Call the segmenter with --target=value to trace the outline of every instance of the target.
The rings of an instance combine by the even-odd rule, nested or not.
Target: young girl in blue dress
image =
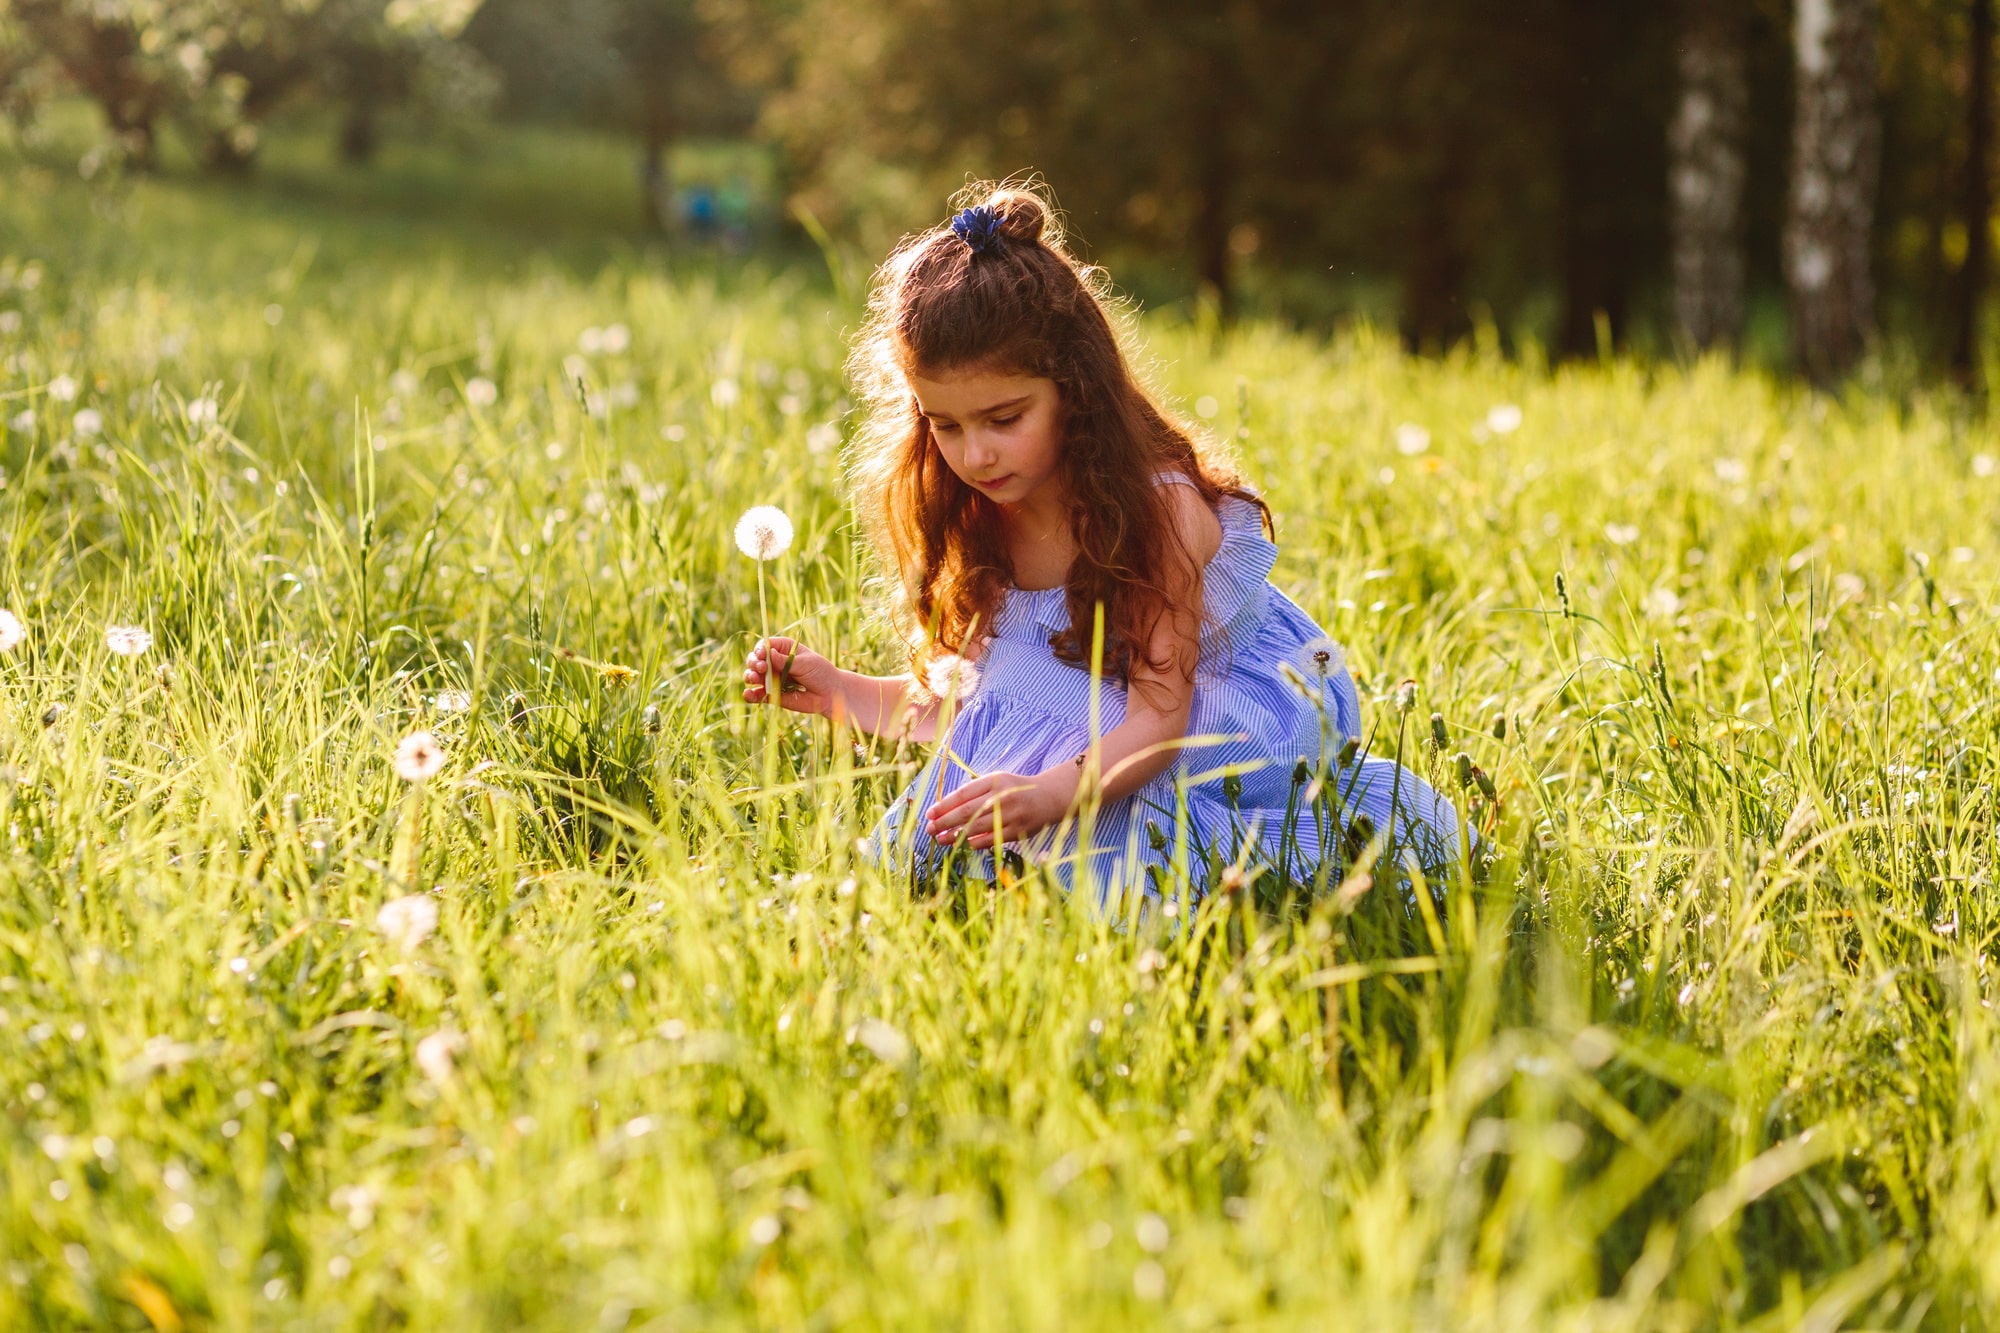
[[[1339,647],[1267,578],[1275,559],[1268,509],[1221,457],[1157,406],[1130,370],[1108,312],[1102,274],[1069,257],[1038,194],[1005,187],[899,248],[880,270],[850,369],[868,411],[853,454],[852,489],[872,539],[897,581],[912,670],[889,678],[852,673],[788,636],[758,642],[745,665],[745,699],[764,701],[775,661],[785,709],[826,715],[870,733],[937,745],[934,756],[881,820],[874,846],[924,874],[952,852],[983,868],[995,846],[1010,846],[1106,903],[1124,886],[1152,895],[1185,879],[1197,892],[1265,872],[1309,882],[1371,829],[1416,852],[1433,870],[1458,859],[1456,811],[1413,771],[1364,753],[1358,694]]]

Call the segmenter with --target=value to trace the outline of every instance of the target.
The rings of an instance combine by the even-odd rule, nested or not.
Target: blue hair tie
[[[977,205],[965,209],[955,216],[950,225],[952,231],[974,254],[1005,253],[1001,229],[1003,218],[997,209],[988,205]]]

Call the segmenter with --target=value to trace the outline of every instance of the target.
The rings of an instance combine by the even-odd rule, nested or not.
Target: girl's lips
[[[1011,480],[1011,473],[994,479],[974,483],[982,489],[996,489]]]

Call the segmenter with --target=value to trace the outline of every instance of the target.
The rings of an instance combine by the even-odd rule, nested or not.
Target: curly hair
[[[1046,378],[1058,387],[1062,477],[1076,555],[1064,582],[1070,626],[1049,638],[1057,659],[1087,666],[1097,606],[1103,606],[1105,672],[1127,682],[1138,665],[1160,673],[1170,667],[1145,651],[1174,594],[1195,571],[1157,474],[1177,470],[1191,479],[1211,508],[1226,494],[1242,497],[1270,513],[1230,467],[1159,407],[1131,370],[1114,321],[1119,309],[1102,269],[1081,264],[1066,251],[1052,205],[1031,183],[972,186],[954,202],[997,214],[999,243],[976,249],[944,223],[902,242],[878,270],[848,371],[866,412],[849,464],[853,491],[868,534],[901,585],[900,609],[917,671],[936,653],[966,654],[991,625],[1015,577],[997,504],[958,478],[942,457],[909,382],[977,370]]]

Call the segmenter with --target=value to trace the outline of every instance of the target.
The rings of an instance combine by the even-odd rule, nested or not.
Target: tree
[[[1794,27],[1796,101],[1789,209],[1785,239],[1785,265],[1790,288],[1796,352],[1801,371],[1817,384],[1830,384],[1853,368],[1874,332],[1875,298],[1870,248],[1880,162],[1881,127],[1876,92],[1876,26],[1873,0],[1799,0]]]
[[[1679,88],[1669,134],[1671,221],[1674,315],[1678,334],[1694,349],[1732,345],[1741,334],[1746,261],[1743,221],[1748,93],[1743,13],[1738,0],[1684,0],[1678,66]]]
[[[1995,20],[1993,0],[1970,0],[1969,73],[1966,106],[1967,138],[1962,186],[1962,219],[1967,238],[1967,251],[1956,288],[1955,335],[1951,363],[1952,374],[1964,388],[1978,390],[1983,386],[1978,344],[1978,325],[1991,262],[1993,79]]]

